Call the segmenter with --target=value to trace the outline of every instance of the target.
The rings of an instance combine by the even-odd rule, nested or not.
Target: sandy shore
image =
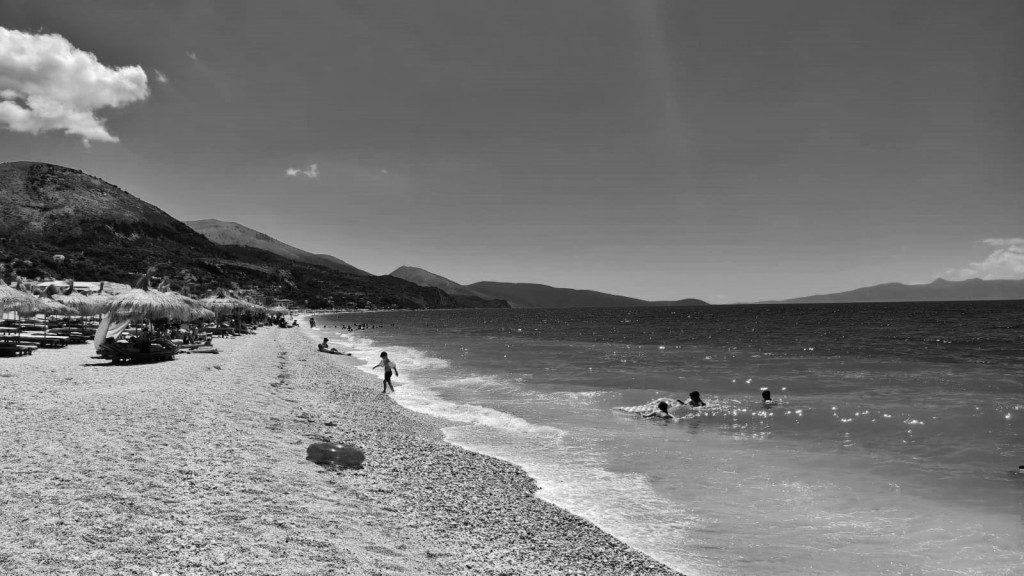
[[[351,367],[348,357],[316,353],[314,343],[298,329],[263,328],[256,335],[214,340],[221,354],[179,355],[173,362],[121,367],[91,358],[91,345],[37,351],[32,357],[0,358],[0,575],[47,574],[262,574],[359,575],[410,574],[676,574],[672,570],[633,550],[579,518],[534,497],[535,483],[518,467],[444,443],[439,428],[446,423],[405,410],[380,393],[379,382]],[[328,469],[304,460],[308,444],[325,440],[355,444],[366,452],[363,470]]]

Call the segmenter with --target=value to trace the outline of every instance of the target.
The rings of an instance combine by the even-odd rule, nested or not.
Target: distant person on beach
[[[309,322],[310,327],[312,328],[316,327],[316,324],[315,317],[310,317]]]
[[[778,404],[778,401],[771,399],[771,393],[769,389],[766,388],[762,390],[762,399],[764,407],[770,407]]]
[[[647,418],[655,417],[665,419],[669,419],[674,418],[668,411],[668,406],[667,402],[662,401],[657,405],[657,409],[649,413],[643,414],[642,413],[642,417]]]
[[[144,327],[138,337],[135,343],[141,353],[146,353],[151,351],[152,343],[152,336],[148,327]]]
[[[677,400],[680,404],[689,406],[694,407],[701,407],[706,406],[706,403],[701,399],[699,391],[692,391],[689,395],[689,400],[684,401],[682,400]]]
[[[327,353],[336,354],[342,354],[335,348],[329,348],[329,338],[324,338],[322,343],[318,344],[318,351]]]
[[[392,372],[397,376],[398,374],[397,365],[388,358],[387,352],[381,352],[380,356],[382,361],[372,368],[384,367],[384,389],[383,393],[387,393],[388,388],[390,387],[392,392],[395,391],[391,382]]]

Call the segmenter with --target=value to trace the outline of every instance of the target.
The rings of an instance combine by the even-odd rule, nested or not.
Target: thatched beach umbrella
[[[41,313],[45,315],[59,314],[63,315],[72,311],[69,307],[45,295],[43,295],[35,298],[36,313]]]
[[[97,313],[100,305],[103,300],[87,296],[77,292],[74,288],[74,283],[72,280],[67,293],[58,293],[52,296],[53,299],[73,310],[78,314],[83,316],[88,315],[93,315]]]
[[[216,296],[212,296],[201,299],[200,302],[203,306],[215,312],[218,316],[225,315],[229,315],[237,311],[243,310],[247,307],[247,303],[228,295],[222,291]]]
[[[110,314],[112,320],[116,321],[131,320],[149,320],[163,318],[174,320],[189,320],[192,313],[192,308],[180,299],[151,288],[149,283],[152,270],[141,278],[134,288],[123,294],[113,297],[101,306],[100,311],[105,314]]]
[[[188,320],[193,320],[199,318],[207,318],[215,316],[212,311],[206,308],[200,301],[172,290],[168,281],[164,280],[157,289],[166,296],[177,300],[183,303],[191,309],[192,313]]]
[[[33,310],[37,304],[34,297],[22,291],[10,286],[0,278],[0,309],[3,312],[27,312]]]

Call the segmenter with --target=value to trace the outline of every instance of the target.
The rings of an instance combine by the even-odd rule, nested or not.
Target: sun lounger
[[[28,333],[22,332],[19,337],[19,343],[24,343],[35,344],[44,347],[65,347],[69,342],[69,338],[65,336],[51,335],[39,333]]]
[[[177,350],[174,348],[166,348],[153,343],[149,351],[143,352],[133,346],[120,343],[105,343],[100,345],[98,352],[100,356],[109,359],[115,364],[122,363],[130,363],[153,362],[172,360]]]
[[[0,356],[16,356],[31,355],[36,348],[36,346],[0,343]]]

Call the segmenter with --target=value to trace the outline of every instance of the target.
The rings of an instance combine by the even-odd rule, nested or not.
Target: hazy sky
[[[924,283],[938,277],[1024,278],[1024,1],[986,1],[548,0],[221,2],[138,1],[64,2],[6,0],[0,7],[0,160],[37,160],[79,168],[119,186],[182,220],[213,218],[238,222],[308,251],[332,254],[368,272],[385,275],[401,265],[419,266],[463,284],[484,280],[533,282],[654,299],[699,298],[718,303],[785,298],[839,291],[885,282]]]

